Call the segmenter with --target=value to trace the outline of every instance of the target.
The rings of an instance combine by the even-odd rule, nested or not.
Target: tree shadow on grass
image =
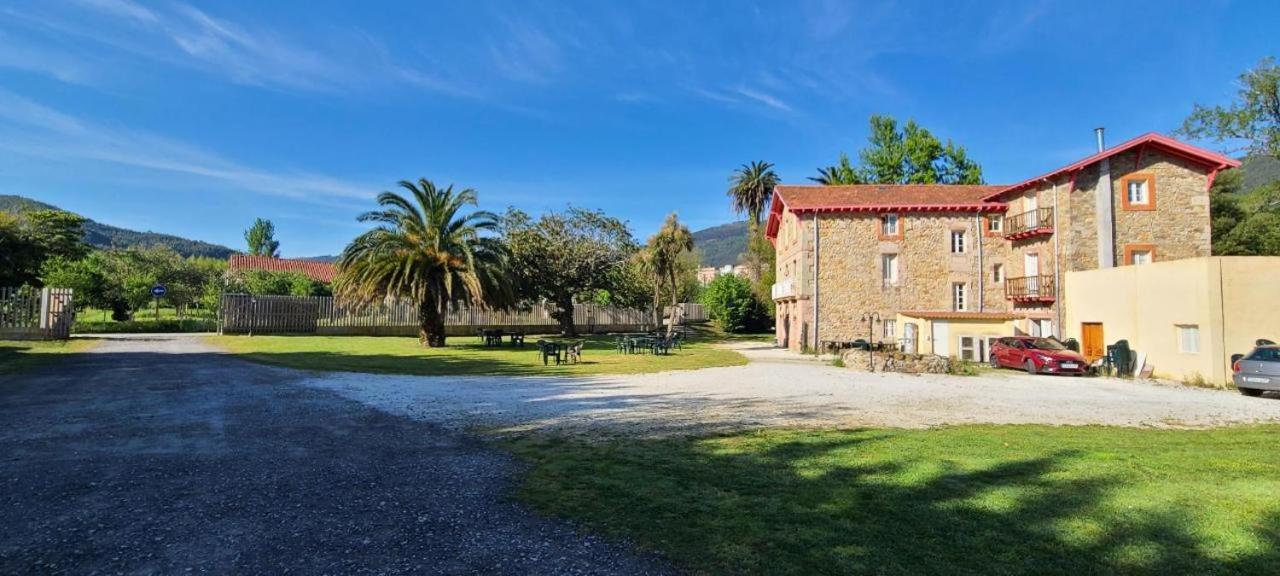
[[[533,465],[521,493],[539,509],[584,521],[589,526],[626,536],[666,554],[686,568],[708,573],[818,574],[1273,574],[1280,564],[1280,511],[1262,512],[1253,526],[1221,526],[1229,512],[1208,520],[1200,516],[1207,511],[1144,502],[1117,504],[1111,498],[1127,481],[1104,473],[1081,473],[1090,455],[1074,450],[1051,450],[1038,457],[1000,460],[984,467],[884,447],[879,432],[856,431],[810,436],[797,432],[780,442],[747,435],[728,439],[625,441],[602,444],[559,438],[530,438],[511,443]],[[1207,532],[1215,530],[1246,534],[1235,539]]]

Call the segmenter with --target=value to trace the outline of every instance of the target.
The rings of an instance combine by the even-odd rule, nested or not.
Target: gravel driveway
[[[828,366],[815,360],[759,345],[738,346],[753,361],[745,366],[653,374],[580,378],[542,377],[437,377],[385,376],[339,373],[316,375],[302,384],[331,391],[390,412],[459,429],[472,426],[514,430],[560,429],[620,432],[647,435],[697,433],[763,426],[918,427],[948,424],[1088,424],[1157,427],[1201,427],[1243,423],[1280,422],[1280,398],[1247,398],[1233,392],[1118,379],[1032,376],[1012,370],[971,377],[932,375],[872,374]]]
[[[0,377],[0,574],[181,573],[254,573],[642,574],[667,572],[666,566],[615,543],[576,533],[566,524],[537,517],[509,499],[510,479],[519,467],[511,459],[463,436],[430,423],[402,418],[315,388],[296,385],[304,374],[246,363],[204,348],[197,337],[112,337],[90,353],[33,374]]]

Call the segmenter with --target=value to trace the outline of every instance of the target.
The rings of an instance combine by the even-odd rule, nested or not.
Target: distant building
[[[315,281],[330,283],[337,277],[337,267],[331,263],[303,260],[274,258],[267,256],[257,256],[236,254],[229,257],[228,268],[230,272],[250,271],[251,270],[273,272],[287,272],[300,273]]]
[[[697,277],[699,283],[705,285],[709,283],[718,276],[732,274],[750,280],[752,279],[749,269],[745,265],[727,265],[720,267],[703,267],[698,270]]]

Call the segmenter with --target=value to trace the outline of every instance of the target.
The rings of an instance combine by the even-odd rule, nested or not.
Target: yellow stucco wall
[[[1112,344],[1121,339],[1127,339],[1134,351],[1145,353],[1156,377],[1191,381],[1198,376],[1213,384],[1224,384],[1230,380],[1229,358],[1232,353],[1249,351],[1255,338],[1269,337],[1280,329],[1280,311],[1276,311],[1276,298],[1280,284],[1280,257],[1211,257],[1159,262],[1148,265],[1070,272],[1066,274],[1066,314],[1063,328],[1065,337],[1081,339],[1082,323],[1102,323],[1105,344]],[[1179,352],[1178,325],[1193,325],[1199,328],[1199,351],[1194,353]]]
[[[981,338],[1011,336],[1015,335],[1015,321],[991,319],[975,320],[952,320],[938,320],[947,323],[948,347],[948,356],[960,357],[960,337],[971,336]],[[937,354],[938,347],[931,337],[934,320],[918,318],[902,314],[896,314],[899,342],[904,335],[907,323],[915,323],[918,327],[918,337],[917,352],[923,354]]]
[[[1246,353],[1252,349],[1256,340],[1263,337],[1280,343],[1280,257],[1221,257],[1221,288],[1224,296],[1222,315],[1226,329],[1222,345],[1224,351],[1223,366],[1229,376],[1229,358],[1231,354]]]

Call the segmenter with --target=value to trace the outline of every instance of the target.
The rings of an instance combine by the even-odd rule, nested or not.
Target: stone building
[[[1111,148],[1103,148],[1099,132],[1099,153],[1019,184],[994,186],[948,185],[777,186],[765,231],[777,251],[777,283],[773,286],[779,343],[796,351],[822,343],[861,340],[892,342],[912,350],[983,361],[991,339],[1016,334],[1061,336],[1064,311],[1063,275],[1067,272],[1208,256],[1211,244],[1208,190],[1218,171],[1240,165],[1236,160],[1156,134],[1147,134]],[[1086,355],[1101,355],[1102,342],[1082,331]]]

